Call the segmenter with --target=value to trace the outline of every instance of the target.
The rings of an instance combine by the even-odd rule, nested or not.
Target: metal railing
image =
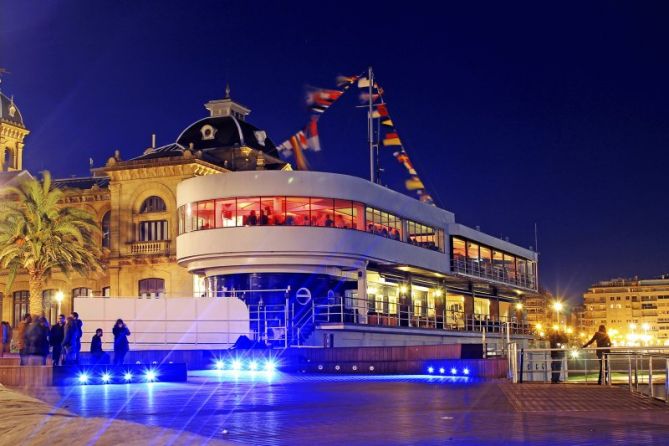
[[[556,381],[574,384],[625,385],[632,391],[640,393],[669,402],[669,347],[612,347],[604,348],[522,349],[516,353],[516,361],[509,360],[510,371],[509,376],[514,382],[543,382]]]
[[[536,289],[536,279],[534,275],[516,272],[512,274],[500,267],[481,263],[470,260],[456,259],[451,259],[451,270],[456,273],[495,281],[502,283],[518,285],[530,289]]]
[[[531,335],[532,331],[530,324],[523,321],[519,321],[512,317],[491,317],[490,315],[470,314],[460,311],[441,309],[426,306],[404,305],[398,302],[392,303],[381,303],[372,299],[346,298],[335,298],[331,299],[316,300],[314,304],[314,315],[316,323],[347,323],[365,325],[391,327],[408,327],[455,331],[480,332],[506,334],[505,333]]]

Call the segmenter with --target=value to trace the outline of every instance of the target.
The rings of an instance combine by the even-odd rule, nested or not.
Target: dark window
[[[19,323],[25,314],[28,314],[29,308],[29,290],[22,290],[20,291],[16,291],[13,293],[14,313],[14,327],[17,327]]]
[[[92,296],[92,291],[90,288],[80,287],[78,288],[74,288],[72,291],[72,297],[88,297]]]
[[[109,211],[104,214],[101,222],[102,242],[102,246],[105,248],[110,248],[110,213]]]
[[[102,296],[105,297],[110,297],[111,295],[111,288],[109,287],[103,287],[102,290]]]
[[[150,297],[163,296],[165,293],[165,289],[164,280],[159,278],[147,278],[139,281],[138,285],[139,291],[139,295],[143,297]]]
[[[168,225],[166,220],[157,220],[155,221],[148,221],[140,222],[139,227],[139,241],[154,241],[169,240]]]
[[[145,213],[162,212],[166,211],[166,207],[165,203],[161,197],[155,196],[151,196],[144,201],[140,209],[140,213]]]

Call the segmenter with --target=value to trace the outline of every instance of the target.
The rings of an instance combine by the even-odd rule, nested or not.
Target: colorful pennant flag
[[[320,151],[321,149],[319,136],[317,124],[318,122],[318,116],[312,116],[311,120],[307,125],[306,130],[308,145],[308,147],[315,151]]]
[[[393,132],[387,132],[382,142],[384,146],[400,146],[402,145],[400,140],[398,134]]]

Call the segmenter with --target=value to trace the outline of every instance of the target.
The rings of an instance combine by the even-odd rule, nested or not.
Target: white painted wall
[[[132,333],[129,339],[131,350],[225,349],[231,347],[240,335],[250,335],[248,307],[241,300],[234,298],[94,298],[74,298],[74,311],[78,312],[83,324],[82,351],[90,351],[90,341],[97,328],[102,328],[104,332],[103,338],[105,351],[113,351],[113,338],[112,329],[117,319],[122,318]]]

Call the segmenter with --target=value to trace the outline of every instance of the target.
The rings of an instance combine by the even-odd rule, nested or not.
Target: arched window
[[[104,214],[101,222],[102,242],[102,247],[106,248],[110,248],[110,210]]]
[[[92,296],[92,291],[90,288],[80,287],[72,289],[72,296],[73,298],[78,297],[88,297]]]
[[[144,297],[162,297],[165,293],[165,283],[164,279],[156,278],[146,278],[148,279],[143,279],[138,282],[139,296]]]
[[[162,212],[166,211],[166,207],[165,203],[163,199],[157,196],[151,196],[144,201],[140,209],[140,213],[147,213]]]
[[[5,150],[3,162],[3,170],[8,171],[9,169],[14,167],[14,162],[13,151],[10,147],[6,147]]]

